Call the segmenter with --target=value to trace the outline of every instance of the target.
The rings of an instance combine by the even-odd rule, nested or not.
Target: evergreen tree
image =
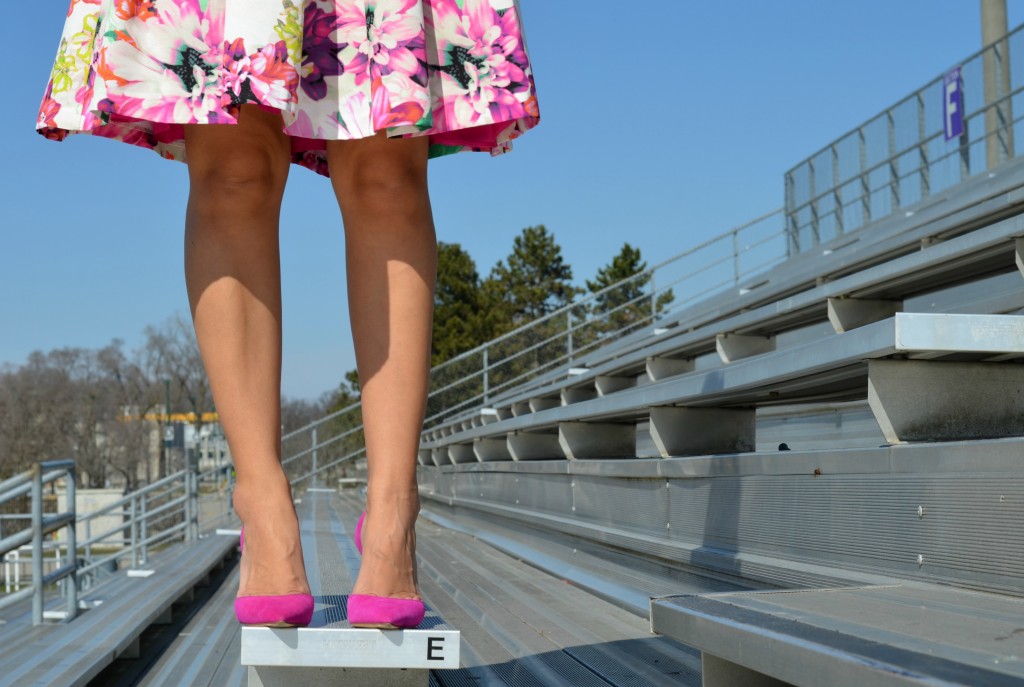
[[[482,303],[481,282],[474,259],[459,245],[440,242],[438,246],[437,286],[435,291],[432,342],[432,364],[437,365],[485,342],[481,333],[481,309]]]
[[[572,284],[572,269],[563,259],[560,247],[544,225],[526,228],[514,239],[513,250],[506,263],[501,261],[493,268],[485,291],[500,300],[513,328],[537,319],[571,303],[582,290]]]
[[[596,318],[594,329],[603,334],[614,333],[627,333],[652,321],[652,305],[648,287],[651,277],[643,274],[647,268],[647,264],[642,258],[640,249],[633,247],[627,242],[609,264],[599,270],[594,280],[585,282],[591,294],[598,294],[591,307],[591,312]],[[662,312],[674,299],[674,295],[670,289],[656,297],[653,307],[654,315]]]

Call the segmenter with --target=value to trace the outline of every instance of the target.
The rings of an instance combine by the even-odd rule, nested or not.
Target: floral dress
[[[464,151],[507,152],[512,140],[539,123],[539,114],[534,81],[517,0],[71,0],[63,35],[37,120],[37,130],[49,139],[62,140],[70,133],[89,133],[153,149],[166,158],[186,160],[182,124],[234,124],[239,105],[249,103],[281,112],[284,131],[291,137],[292,161],[327,176],[325,140],[357,139],[386,129],[388,137],[429,136],[429,157]]]

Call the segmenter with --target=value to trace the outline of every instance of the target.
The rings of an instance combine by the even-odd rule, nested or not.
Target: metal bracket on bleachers
[[[889,441],[950,440],[1024,435],[1019,379],[1024,367],[999,361],[1024,357],[1024,316],[898,313],[891,317],[808,343],[740,358],[753,345],[764,346],[775,341],[766,337],[717,337],[720,348],[724,340],[730,363],[714,369],[697,370],[640,386],[625,384],[637,378],[624,376],[595,376],[599,394],[593,399],[531,411],[527,402],[513,417],[465,430],[460,422],[445,426],[429,444],[436,466],[452,464],[449,446],[474,444],[474,456],[480,461],[476,441],[507,439],[509,456],[514,460],[634,457],[637,423],[649,417],[651,435],[661,457],[748,452],[755,448],[755,407],[808,400],[870,398],[870,406]],[[952,358],[957,362],[934,361],[934,366],[922,368],[920,359]],[[502,455],[492,443],[485,450],[493,461]],[[622,388],[613,392],[608,380],[614,380]],[[968,409],[956,400],[971,399]],[[469,452],[459,448],[459,456],[468,458]],[[885,361],[889,357],[919,359]],[[970,395],[963,388],[974,383]]]
[[[509,451],[514,460],[560,459],[564,457],[558,435],[545,433],[523,433],[517,432],[508,435],[507,439]]]
[[[566,422],[559,424],[559,444],[566,458],[570,460],[605,458],[619,458],[635,454],[636,438],[636,424]]]
[[[652,438],[662,457],[677,456],[709,455],[727,453],[739,453],[753,451],[755,446],[756,413],[754,408],[703,408],[681,407],[655,407],[650,410],[650,430]]]
[[[741,359],[775,351],[775,336],[752,336],[733,334],[723,334],[716,337],[716,349],[723,363],[730,363]]]
[[[480,462],[511,460],[512,458],[508,445],[507,439],[478,438],[474,440],[474,451],[477,458]]]
[[[646,370],[650,381],[656,382],[666,378],[694,371],[694,363],[692,359],[678,359],[666,357],[661,357],[651,356],[646,359]]]
[[[869,362],[868,401],[888,442],[893,443],[912,441],[946,441],[997,438],[1024,435],[1024,365],[996,365],[978,362],[954,362],[875,360]]]
[[[888,318],[903,310],[903,302],[899,300],[878,300],[843,298],[827,298],[828,317],[836,333],[841,333]]]

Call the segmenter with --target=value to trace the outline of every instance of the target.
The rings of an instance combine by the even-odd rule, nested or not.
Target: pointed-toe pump
[[[311,621],[314,608],[314,600],[312,594],[287,594],[283,595],[244,596],[236,598],[234,602],[235,613],[239,622],[244,625],[275,627],[307,627]],[[244,551],[244,527],[240,533],[240,547]]]
[[[347,603],[349,624],[353,627],[384,629],[411,629],[420,624],[425,616],[425,607],[422,600],[379,596],[364,594],[350,594]],[[366,514],[364,510],[355,527],[354,542],[358,551],[362,554],[362,527]]]

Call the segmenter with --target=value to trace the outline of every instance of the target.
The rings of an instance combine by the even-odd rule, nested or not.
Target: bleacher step
[[[311,589],[320,591],[315,596],[316,606],[309,626],[297,628],[242,627],[240,635],[240,663],[247,673],[249,687],[291,687],[295,685],[321,685],[427,687],[430,670],[460,668],[460,631],[446,623],[428,603],[425,617],[417,628],[405,630],[385,630],[350,627],[347,615],[347,597],[357,577],[361,558],[355,547],[349,527],[356,523],[361,505],[343,509],[338,490],[308,489],[299,510],[305,566]]]
[[[307,685],[427,685],[429,669],[454,669],[459,667],[460,653],[460,631],[448,629],[378,630],[374,629],[325,627],[289,628],[243,627],[242,632],[241,664],[247,666],[250,686],[271,687],[300,684]]]
[[[670,596],[651,599],[651,630],[701,650],[704,687],[773,687],[781,683],[800,686],[827,685],[835,687],[934,685],[962,685],[972,687],[1024,687],[1024,598],[909,583],[885,586]]]

